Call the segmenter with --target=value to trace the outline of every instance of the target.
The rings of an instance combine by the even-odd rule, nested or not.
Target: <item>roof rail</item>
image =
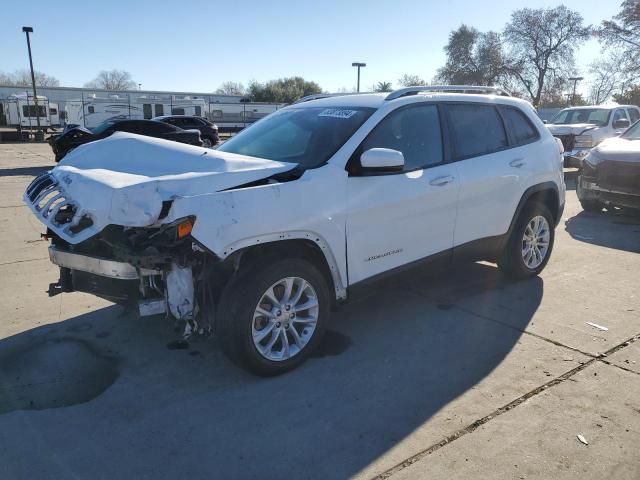
[[[315,94],[302,97],[291,104],[303,103],[308,101],[320,99],[334,97],[339,96],[356,95],[360,92],[350,92],[346,93],[327,93]],[[359,93],[364,93],[363,91]]]
[[[465,94],[470,93],[483,94],[494,94],[502,96],[511,96],[507,91],[499,87],[481,86],[455,85],[442,85],[438,86],[412,86],[396,90],[390,93],[384,100],[393,100],[404,96],[413,95],[423,92],[438,92],[461,93]]]

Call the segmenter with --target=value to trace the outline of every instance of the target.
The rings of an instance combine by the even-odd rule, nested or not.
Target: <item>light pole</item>
[[[40,119],[39,112],[39,107],[37,95],[35,78],[31,50],[29,33],[33,33],[33,27],[22,26],[22,30],[26,35],[28,50],[32,83],[33,93],[37,126],[37,130],[35,134],[35,140],[40,141],[44,140],[44,134],[41,129]]]
[[[360,92],[360,71],[361,67],[366,67],[366,63],[357,62],[353,62],[352,65],[353,67],[357,67],[357,92]]]
[[[585,78],[583,77],[571,77],[567,80],[575,82],[574,83],[573,87],[573,91],[571,99],[571,105],[575,107],[575,100],[577,83]]]

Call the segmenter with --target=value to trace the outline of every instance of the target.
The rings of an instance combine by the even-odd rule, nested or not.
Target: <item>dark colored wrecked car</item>
[[[203,146],[199,130],[184,130],[176,126],[152,120],[125,120],[108,120],[93,128],[86,128],[78,126],[64,131],[61,135],[50,137],[49,142],[55,155],[56,162],[60,161],[68,152],[81,145],[108,137],[116,132],[125,132],[164,139],[192,145]]]
[[[599,211],[605,206],[616,206],[636,209],[640,209],[640,121],[631,127],[619,137],[608,139],[590,151],[585,160],[577,180],[577,195],[585,211]]]

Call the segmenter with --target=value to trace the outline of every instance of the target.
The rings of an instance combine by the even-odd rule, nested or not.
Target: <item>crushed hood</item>
[[[547,127],[553,135],[580,135],[588,131],[599,127],[595,124],[584,123],[582,124],[547,124]]]
[[[296,165],[223,152],[122,132],[118,132],[106,139],[82,145],[68,154],[53,170],[48,173],[65,199],[75,206],[74,224],[84,215],[93,221],[92,231],[96,232],[110,224],[129,226],[146,226],[154,224],[160,215],[163,201],[218,192],[293,169]],[[52,217],[45,218],[25,193],[25,201],[45,224],[61,235],[63,229],[52,224]],[[68,242],[75,243],[82,241],[67,235],[62,235]]]

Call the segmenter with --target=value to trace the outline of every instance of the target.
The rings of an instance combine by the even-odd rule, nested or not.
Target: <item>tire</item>
[[[533,203],[526,206],[518,217],[516,224],[501,256],[498,261],[498,267],[509,277],[515,279],[525,279],[538,275],[545,267],[551,255],[554,243],[555,234],[554,229],[555,222],[552,214],[545,205],[538,203]],[[530,246],[525,239],[525,231],[528,238],[532,238],[528,233],[536,231],[536,219],[541,217],[545,220],[546,226],[540,221],[541,230],[533,235],[539,256],[535,254],[536,249]],[[527,246],[531,247],[533,258],[528,255]],[[546,243],[546,249],[542,256],[542,250]]]
[[[205,148],[212,148],[214,145],[214,143],[212,139],[208,137],[203,137],[202,140],[202,146]]]
[[[602,203],[596,200],[580,200],[581,205],[584,211],[592,213],[599,213],[602,211],[603,205]]]
[[[257,375],[270,376],[281,374],[297,367],[310,356],[322,340],[330,314],[330,297],[328,285],[322,273],[311,263],[303,259],[291,258],[270,261],[260,265],[253,266],[235,276],[222,292],[217,313],[217,335],[222,350],[236,364]],[[267,296],[269,290],[280,302],[284,297],[284,282],[295,277],[289,298],[294,299],[305,281],[310,288],[306,288],[296,305],[301,306],[311,305],[316,299],[317,307],[301,310],[297,319],[290,318],[289,307],[284,301],[281,306],[269,300]],[[260,315],[257,309],[270,313],[271,317]],[[257,345],[255,338],[259,338],[262,332],[267,332]],[[315,323],[302,323],[316,317]],[[271,349],[267,347],[277,337]],[[288,329],[294,329],[299,342],[294,337],[294,331]],[[296,310],[292,307],[294,318]],[[284,352],[290,352],[288,358]]]

